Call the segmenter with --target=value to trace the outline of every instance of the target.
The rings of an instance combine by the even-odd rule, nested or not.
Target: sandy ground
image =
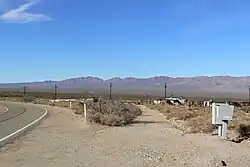
[[[219,140],[216,136],[200,135],[186,135],[169,125],[164,118],[156,112],[141,105],[144,114],[138,119],[136,124],[126,127],[106,127],[95,125],[85,123],[83,119],[73,114],[71,110],[57,108],[47,107],[50,111],[50,117],[43,122],[39,127],[13,143],[1,148],[0,155],[0,167],[86,167],[84,166],[116,167],[120,166],[127,167],[135,166],[136,167],[154,167],[159,166],[180,167],[184,166],[201,167],[210,167],[223,166],[221,161],[223,161],[230,167],[245,167],[250,166],[250,144],[246,143],[237,144]]]

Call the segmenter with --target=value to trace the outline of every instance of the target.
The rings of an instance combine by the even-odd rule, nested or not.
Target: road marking
[[[45,113],[40,117],[34,121],[30,123],[22,128],[13,133],[12,133],[7,136],[0,139],[0,142],[2,142],[7,139],[10,138],[15,135],[24,130],[28,128],[42,119],[47,115],[48,111],[47,109],[43,108],[45,111]]]
[[[5,108],[5,111],[1,112],[0,115],[4,114],[4,113],[8,112],[9,109],[6,107],[2,107]]]
[[[7,107],[3,107],[5,108],[5,111],[3,112],[8,112],[9,109]]]

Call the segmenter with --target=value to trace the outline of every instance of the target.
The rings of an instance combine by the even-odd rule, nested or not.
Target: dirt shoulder
[[[48,107],[51,116],[43,122],[40,126],[19,140],[0,149],[0,166],[11,167],[32,167],[36,166],[57,167],[68,166],[66,167],[87,166],[108,166],[112,167],[122,166],[126,167],[137,166],[148,166],[152,167],[157,166],[174,166],[179,167],[183,166],[206,167],[222,166],[220,161],[225,161],[229,167],[247,167],[250,163],[250,148],[247,143],[236,144],[234,143],[221,141],[214,136],[202,135],[187,135],[176,129],[169,124],[164,117],[157,112],[144,106],[139,106],[143,111],[143,115],[138,118],[135,124],[125,127],[107,127],[96,125],[88,124],[80,117],[73,114],[71,110],[67,109]]]

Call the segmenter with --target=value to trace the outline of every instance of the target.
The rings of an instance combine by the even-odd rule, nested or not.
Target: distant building
[[[188,100],[182,97],[171,97],[173,96],[165,98],[160,98],[156,100],[154,100],[154,104],[160,104],[164,102],[168,103],[166,104],[174,105],[178,104],[182,105],[186,103],[185,102]]]

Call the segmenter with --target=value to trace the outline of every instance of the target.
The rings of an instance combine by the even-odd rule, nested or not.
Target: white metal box
[[[222,121],[225,120],[231,120],[233,119],[234,107],[234,106],[226,104],[220,103],[213,103],[212,106],[212,124],[222,124]]]

